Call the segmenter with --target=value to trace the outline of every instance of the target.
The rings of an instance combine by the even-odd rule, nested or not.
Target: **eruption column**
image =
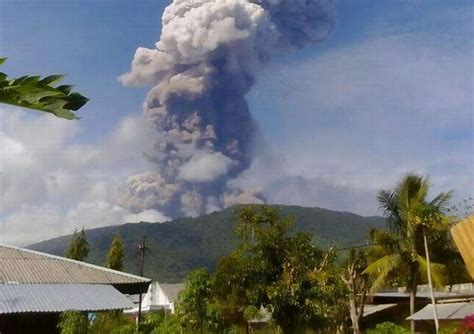
[[[155,49],[138,48],[133,59],[131,71],[120,78],[125,85],[152,85],[143,106],[145,114],[157,129],[153,152],[147,152],[146,157],[155,164],[153,170],[130,177],[128,181],[128,192],[122,203],[135,213],[150,209],[157,210],[171,217],[186,215],[194,216],[238,203],[263,202],[262,196],[249,190],[236,189],[229,186],[229,182],[250,166],[252,159],[252,141],[257,130],[244,95],[251,89],[260,66],[270,59],[271,53],[282,47],[302,47],[308,42],[315,42],[325,39],[333,27],[334,13],[332,0],[176,0],[164,10],[162,33]]]

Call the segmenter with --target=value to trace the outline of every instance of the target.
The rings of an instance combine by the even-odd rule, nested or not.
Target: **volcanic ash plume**
[[[334,11],[331,0],[175,0],[165,11],[162,18],[162,34],[154,49],[138,48],[134,57],[131,71],[120,78],[125,85],[153,85],[144,102],[144,112],[157,129],[153,152],[147,152],[146,156],[154,165],[153,170],[128,178],[128,193],[122,202],[135,213],[151,209],[157,210],[169,216],[197,215],[238,203],[261,202],[262,197],[250,191],[229,187],[228,182],[236,177],[250,165],[252,158],[252,140],[257,130],[244,97],[252,86],[259,68],[277,47],[301,47],[308,42],[315,42],[326,38],[333,26]]]

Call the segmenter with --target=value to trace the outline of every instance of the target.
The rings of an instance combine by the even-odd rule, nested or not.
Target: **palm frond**
[[[387,285],[389,281],[390,275],[400,268],[403,264],[402,257],[400,254],[391,254],[383,257],[379,259],[367,266],[363,273],[371,276],[375,278],[373,282],[371,287],[371,291],[375,291]]]
[[[399,208],[397,202],[396,194],[393,192],[385,190],[380,190],[378,194],[377,199],[379,204],[379,208],[383,210],[384,215],[387,219],[390,229],[395,232],[402,233],[402,227],[400,224],[402,220],[399,213]]]
[[[395,190],[396,197],[398,206],[400,211],[400,216],[404,222],[410,222],[410,216],[424,201],[428,193],[429,187],[429,183],[428,178],[424,178],[421,176],[414,174],[407,174],[397,186]]]
[[[385,252],[390,254],[395,252],[400,249],[399,245],[399,241],[396,234],[380,229],[374,228],[369,233],[369,239],[375,243],[380,247],[384,249]]]
[[[437,263],[430,262],[430,266],[431,276],[434,287],[443,287],[446,281],[447,281],[447,277],[444,265]],[[419,272],[421,277],[425,282],[428,281],[427,272],[427,266],[428,266],[426,258],[418,254],[417,259],[419,266]]]
[[[437,195],[434,199],[429,202],[429,206],[432,206],[438,209],[438,211],[443,212],[447,210],[449,205],[449,201],[452,197],[453,193],[453,191],[451,190],[447,192],[443,192]]]

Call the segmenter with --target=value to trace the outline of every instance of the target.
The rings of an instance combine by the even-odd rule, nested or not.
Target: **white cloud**
[[[89,144],[77,144],[76,138],[81,134],[80,121],[67,121],[47,115],[38,115],[34,112],[2,107],[0,116],[0,242],[7,243],[24,244],[68,233],[80,227],[88,228],[125,223],[131,213],[118,206],[118,198],[127,177],[144,167],[145,161],[142,155],[153,143],[153,130],[141,116],[123,118],[111,133],[105,135],[97,142]]]
[[[121,224],[127,222],[124,218],[127,214],[123,209],[108,202],[104,201],[95,201],[93,202],[79,202],[75,207],[67,209],[63,209],[59,206],[54,204],[24,205],[13,213],[5,217],[0,223],[0,243],[22,245],[26,245],[36,242],[71,233],[74,229],[91,228]]]
[[[24,205],[21,209],[3,218],[0,223],[0,243],[19,245],[23,245],[61,235],[61,234],[73,231],[72,225],[70,230],[65,229],[65,223],[64,214],[58,211],[58,208],[47,205],[39,206],[34,206]]]

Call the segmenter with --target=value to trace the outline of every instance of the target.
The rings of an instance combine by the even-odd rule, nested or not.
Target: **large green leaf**
[[[89,99],[76,92],[71,92],[73,86],[67,85],[53,86],[63,79],[63,75],[54,75],[48,76],[42,79],[40,76],[25,76],[14,79],[9,79],[5,73],[0,73],[0,103],[3,103],[44,112],[51,113],[58,117],[68,119],[79,119],[73,112],[78,110],[87,103]],[[7,58],[0,58],[0,65],[4,63]]]
[[[387,286],[389,282],[390,276],[392,274],[396,271],[401,269],[404,264],[403,257],[399,254],[391,254],[378,259],[367,266],[363,273],[375,277],[371,287],[371,291],[376,291],[383,287]]]
[[[446,267],[442,264],[430,262],[430,268],[432,281],[434,286],[438,288],[443,287],[444,284],[447,278]],[[427,269],[428,265],[426,258],[418,254],[417,258],[420,268],[420,274],[424,282],[428,281],[427,273]]]

